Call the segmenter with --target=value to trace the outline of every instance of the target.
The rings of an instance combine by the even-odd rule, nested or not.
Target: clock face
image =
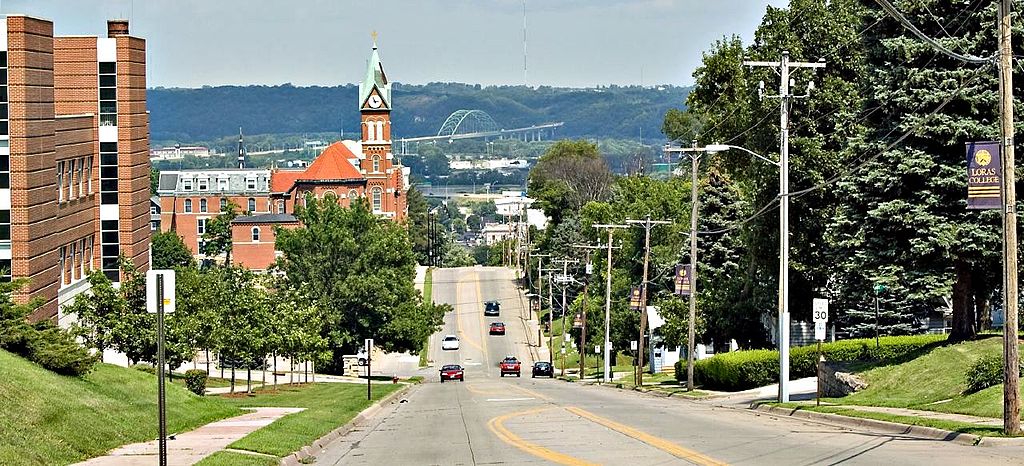
[[[375,109],[380,108],[383,102],[382,101],[381,97],[375,94],[369,97],[368,102],[367,102],[370,107]]]

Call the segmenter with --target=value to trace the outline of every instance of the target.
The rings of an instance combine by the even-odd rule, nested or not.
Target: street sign
[[[599,345],[595,345],[595,353],[600,353],[601,351],[601,346]]]
[[[566,347],[564,346],[563,345],[560,349],[561,354],[566,354]]]
[[[375,341],[371,338],[367,338],[369,339],[365,339],[364,345],[368,358],[372,353],[374,342]]]
[[[164,313],[173,313],[175,309],[175,270],[149,270],[146,274],[146,296],[147,312],[154,314],[158,312],[158,277],[162,277],[163,283],[163,307]]]
[[[632,340],[630,343],[630,348],[632,351],[636,351],[637,349],[637,344],[638,344],[636,340]]]
[[[812,304],[812,314],[814,323],[820,322],[824,323],[828,321],[828,300],[821,298],[814,298]]]
[[[826,338],[826,321],[815,321],[815,339],[818,341],[824,341]]]

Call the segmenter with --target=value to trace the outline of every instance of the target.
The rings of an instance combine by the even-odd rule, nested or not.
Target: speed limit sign
[[[820,298],[814,298],[812,305],[812,314],[814,322],[821,322],[823,323],[828,321],[828,300]]]

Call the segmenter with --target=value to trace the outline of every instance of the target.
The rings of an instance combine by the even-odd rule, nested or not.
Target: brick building
[[[28,279],[28,286],[15,297],[20,301],[39,297],[45,304],[31,317],[36,320],[59,318],[59,307],[88,287],[85,277],[93,270],[101,270],[115,281],[119,281],[118,256],[124,254],[144,270],[148,267],[149,229],[147,202],[149,185],[148,132],[145,86],[145,40],[129,36],[127,20],[108,21],[108,37],[54,37],[51,21],[18,15],[0,16],[0,230],[0,267],[8,273],[3,279]]]
[[[297,169],[263,169],[245,168],[245,151],[239,138],[239,169],[196,169],[161,172],[159,180],[159,228],[164,231],[175,230],[194,254],[203,259],[201,244],[206,223],[220,212],[220,206],[233,201],[243,213],[232,223],[232,262],[256,270],[264,270],[275,261],[274,227],[292,228],[299,224],[293,214],[297,203],[301,205],[310,196],[319,198],[333,194],[344,207],[363,198],[379,216],[402,222],[407,214],[405,194],[409,186],[409,173],[391,153],[391,84],[387,79],[374,44],[366,75],[360,86],[358,105],[361,113],[362,135],[359,141],[340,141],[327,146],[308,167]]]

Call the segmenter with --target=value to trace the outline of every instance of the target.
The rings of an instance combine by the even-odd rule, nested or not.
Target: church
[[[299,169],[268,168],[254,169],[245,167],[245,154],[240,135],[238,167],[227,169],[196,169],[161,172],[153,215],[160,218],[151,228],[175,231],[199,259],[220,259],[204,256],[201,252],[206,225],[231,201],[243,212],[232,223],[232,263],[256,270],[265,270],[276,261],[274,227],[293,228],[300,224],[294,215],[294,208],[303,204],[308,197],[322,198],[332,194],[344,207],[364,199],[379,217],[403,222],[407,215],[406,193],[409,187],[409,172],[392,153],[391,128],[392,95],[391,86],[380,60],[375,40],[365,76],[359,86],[358,103],[361,116],[361,137],[359,141],[344,140],[329,145],[307,167]]]

